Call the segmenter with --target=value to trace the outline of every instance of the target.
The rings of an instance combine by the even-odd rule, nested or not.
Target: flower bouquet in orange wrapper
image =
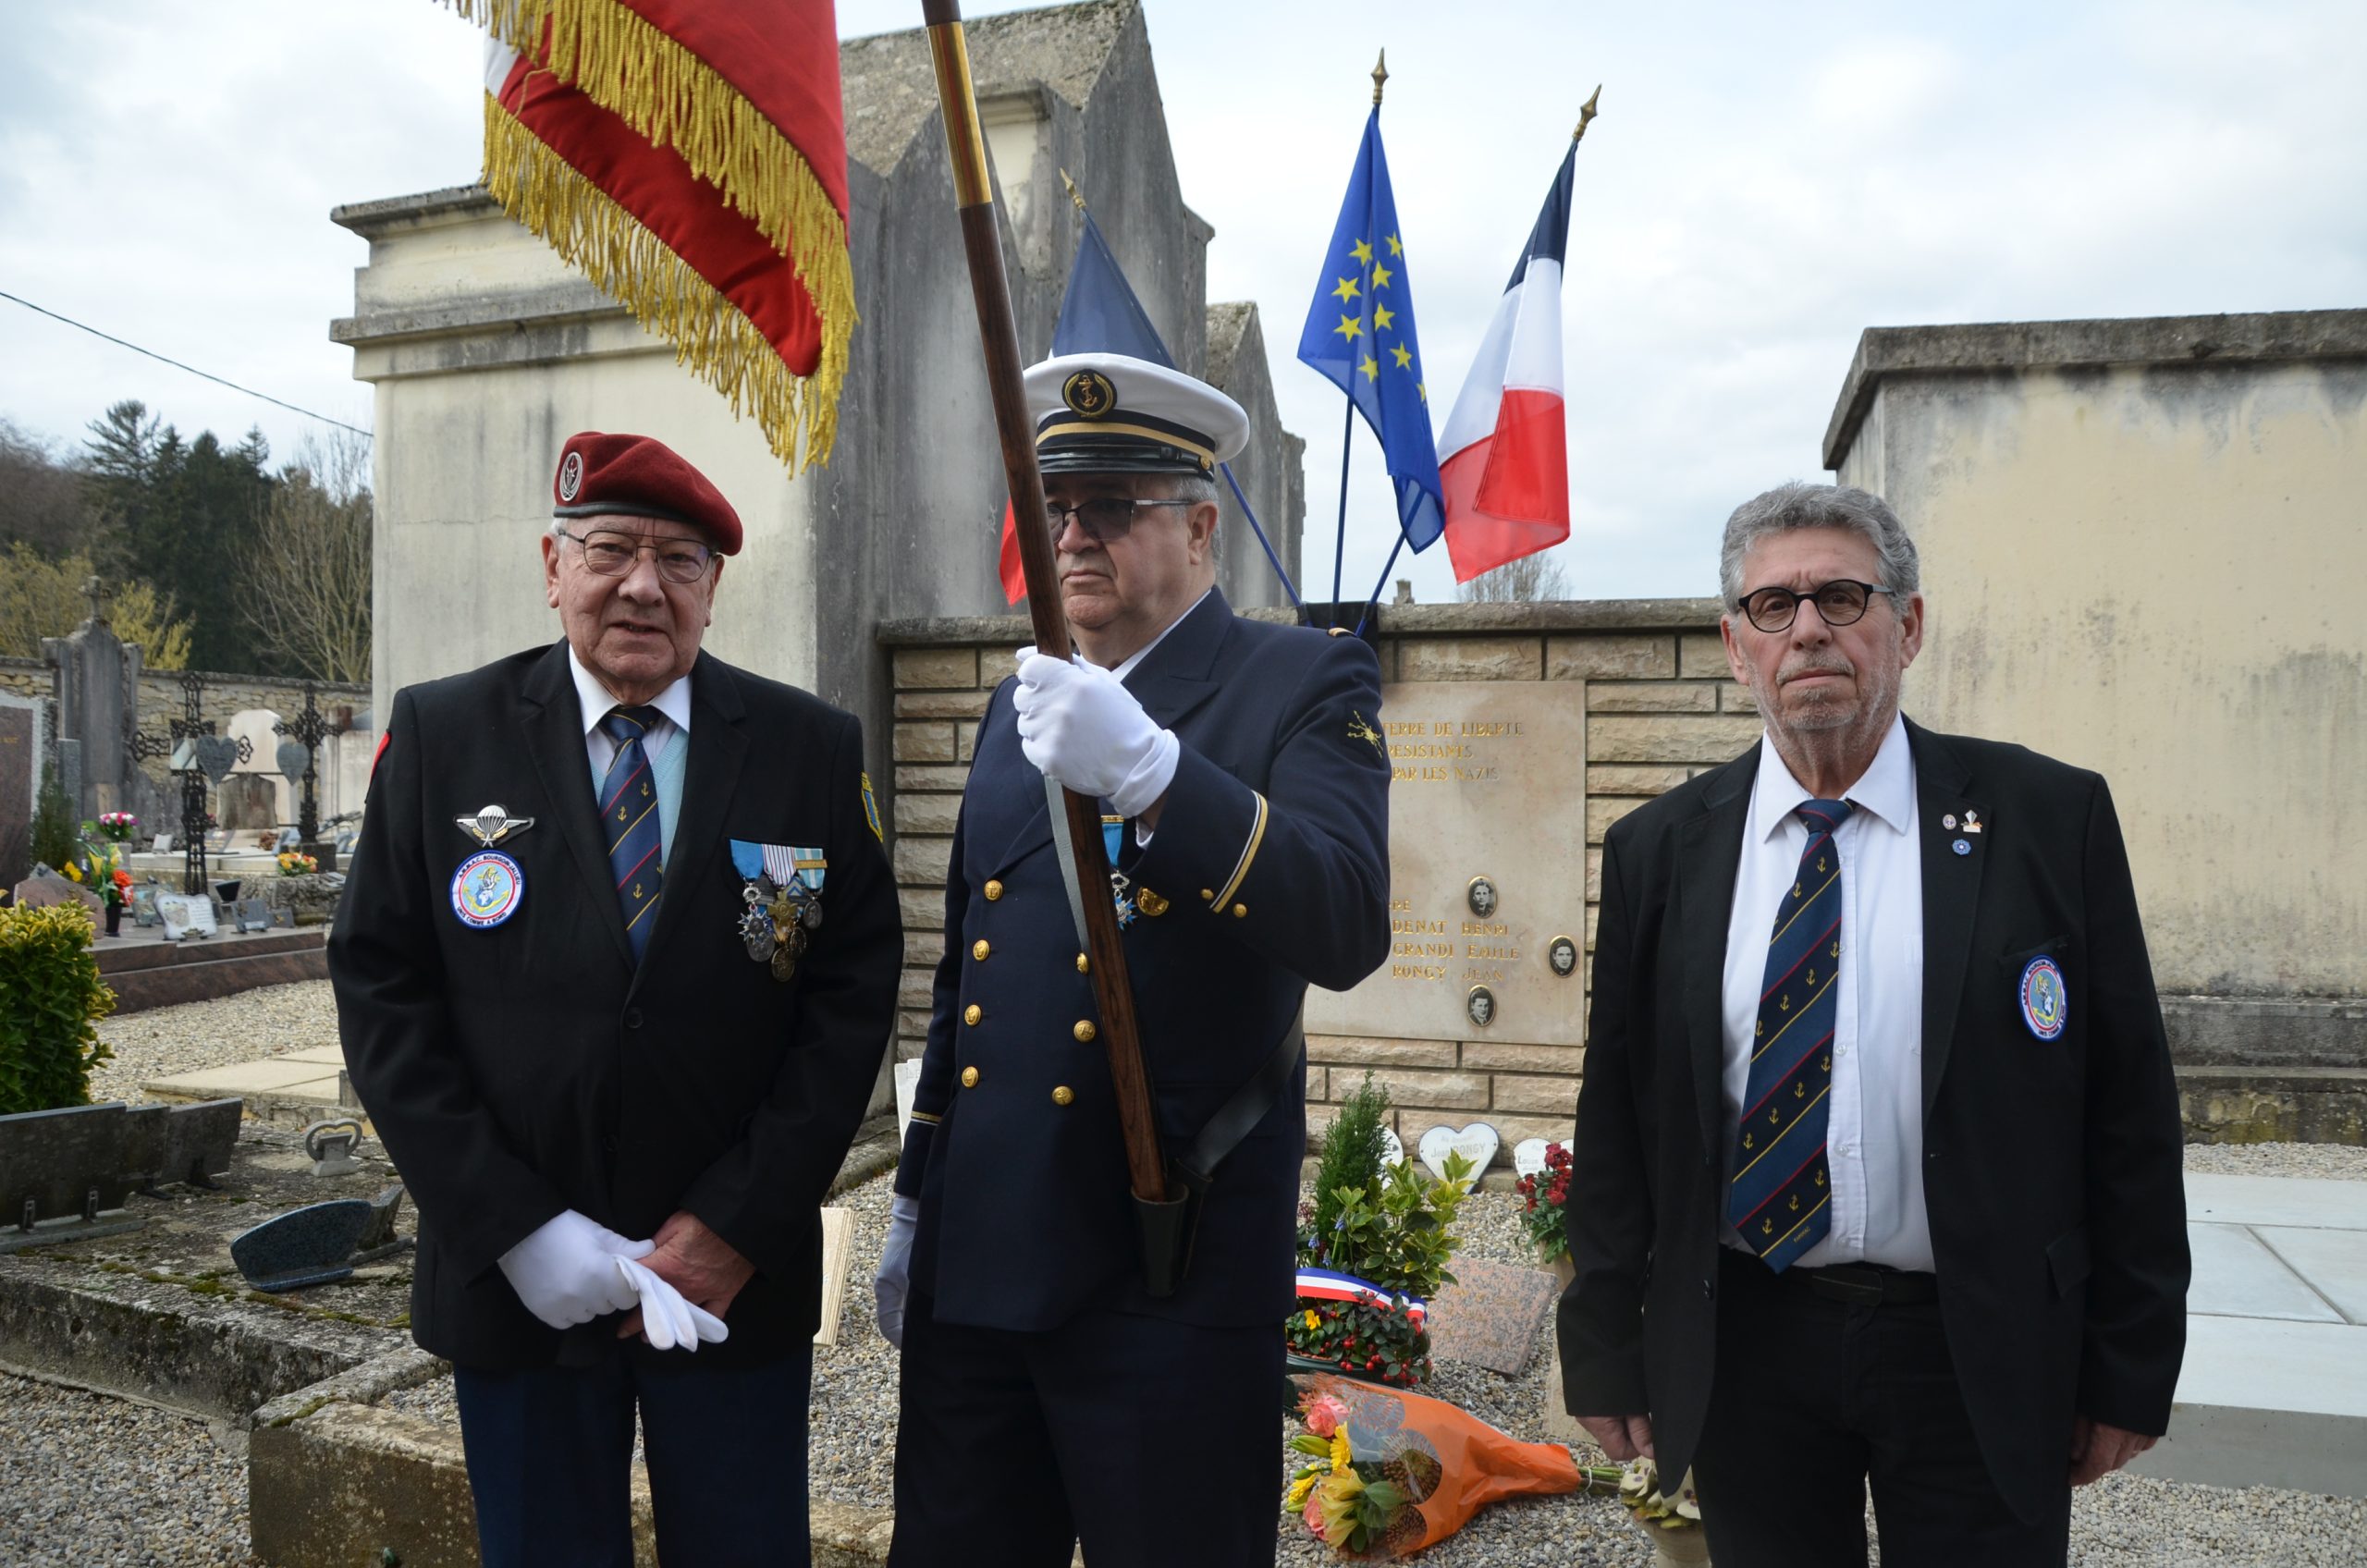
[[[1518,1441],[1446,1402],[1419,1394],[1374,1387],[1331,1375],[1294,1376],[1304,1431],[1292,1438],[1292,1449],[1309,1457],[1294,1476],[1285,1502],[1320,1539],[1346,1557],[1382,1560],[1405,1556],[1448,1537],[1489,1503],[1510,1497],[1561,1494],[1580,1489],[1588,1481],[1568,1449],[1557,1443]]]

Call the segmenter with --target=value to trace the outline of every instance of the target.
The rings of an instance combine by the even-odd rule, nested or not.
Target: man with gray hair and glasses
[[[1869,1484],[1885,1565],[2064,1563],[2071,1489],[2120,1467],[2165,1432],[2183,1351],[2186,1284],[2180,1114],[2125,848],[2103,779],[2017,746],[1927,731],[1899,714],[1901,680],[1926,631],[1915,545],[1883,501],[1857,488],[1786,484],[1735,510],[1721,549],[1722,640],[1767,726],[1761,744],[1620,820],[1606,839],[1569,1239],[1576,1274],[1558,1312],[1566,1404],[1614,1460],[1654,1456],[1670,1486],[1690,1465],[1720,1568],[1863,1563]]]

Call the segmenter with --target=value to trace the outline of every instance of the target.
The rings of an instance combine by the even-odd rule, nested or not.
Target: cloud
[[[1707,592],[1718,527],[1735,504],[1783,477],[1817,477],[1821,435],[1858,334],[1866,325],[2336,306],[2367,294],[2367,101],[2351,79],[2367,45],[2367,14],[2351,2],[2232,8],[2183,0],[1923,7],[1858,3],[1629,7],[1522,0],[1454,7],[1402,0],[1355,11],[1225,0],[1147,0],[1147,14],[1185,200],[1213,225],[1209,297],[1258,301],[1285,423],[1306,440],[1308,587],[1329,597],[1343,400],[1291,356],[1369,101],[1373,53],[1391,50],[1385,127],[1433,406],[1449,408],[1588,92],[1603,82],[1603,109],[1579,153],[1564,313],[1575,535],[1559,552],[1577,593],[1618,596]],[[326,324],[350,312],[362,243],[326,221],[331,205],[468,182],[478,166],[478,40],[446,6],[409,0],[350,7],[257,0],[231,10],[129,0],[105,7],[17,6],[0,67],[0,287],[289,400],[366,426],[372,401]],[[139,396],[188,431],[262,429],[286,453],[307,423],[0,304],[0,416],[68,438],[115,398]],[[1356,436],[1345,591],[1368,591],[1389,552],[1392,517],[1371,439]],[[905,0],[844,0],[845,34],[915,25]],[[1396,567],[1430,600],[1453,591],[1442,547]]]

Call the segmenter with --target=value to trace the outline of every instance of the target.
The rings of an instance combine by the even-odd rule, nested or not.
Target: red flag
[[[1016,605],[1027,596],[1024,569],[1014,525],[1013,506],[1007,500],[1001,529],[999,551],[998,572],[1009,604]]]
[[[828,459],[856,312],[846,234],[847,180],[835,16],[829,0],[452,0],[462,15],[482,18],[492,33],[485,108],[484,184],[506,209],[674,346],[680,359],[756,419],[782,459],[812,462]]]
[[[1570,211],[1576,142],[1565,157],[1438,443],[1448,550],[1459,582],[1567,539],[1570,520],[1559,297]]]

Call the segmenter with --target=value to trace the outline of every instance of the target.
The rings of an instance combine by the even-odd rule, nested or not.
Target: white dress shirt
[[[1832,1194],[1829,1233],[1796,1260],[1802,1268],[1866,1261],[1919,1272],[1933,1269],[1923,1183],[1920,1032],[1924,959],[1919,829],[1913,760],[1903,719],[1896,719],[1864,776],[1844,793],[1854,809],[1834,835],[1842,866],[1843,931],[1827,1144]],[[1795,808],[1810,799],[1769,740],[1763,737],[1731,909],[1723,986],[1724,1153],[1730,1168],[1748,1084],[1769,940],[1777,907],[1789,891],[1810,833]],[[1721,1223],[1723,1242],[1742,1245],[1731,1223]]]
[[[600,723],[619,703],[583,663],[570,643],[568,652],[570,669],[579,699],[588,759],[595,779],[606,776],[618,747]],[[644,751],[654,766],[677,730],[686,734],[691,721],[691,680],[687,673],[669,685],[649,705],[656,707],[667,721],[651,727],[643,736]]]

